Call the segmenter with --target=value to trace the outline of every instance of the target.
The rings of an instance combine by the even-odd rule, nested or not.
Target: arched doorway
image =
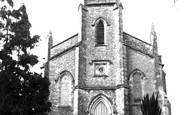
[[[105,96],[101,95],[100,95],[96,97],[95,97],[92,101],[89,108],[90,114],[91,115],[111,115],[112,111],[110,102],[107,100]]]
[[[109,113],[108,114],[108,109],[104,103],[102,102],[101,102],[95,107],[94,114],[92,115],[108,115]]]

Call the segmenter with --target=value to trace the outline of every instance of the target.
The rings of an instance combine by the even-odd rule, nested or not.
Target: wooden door
[[[100,102],[96,107],[93,115],[109,115],[108,109],[107,109],[106,105],[102,102]]]

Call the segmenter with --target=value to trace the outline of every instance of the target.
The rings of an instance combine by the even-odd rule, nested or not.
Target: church
[[[50,94],[49,99],[52,103],[52,110],[50,115],[142,115],[140,107],[141,101],[146,94],[152,94],[154,93],[159,95],[159,103],[162,110],[162,115],[171,115],[171,106],[167,97],[165,72],[163,70],[164,65],[158,52],[157,36],[153,24],[150,35],[150,43],[148,43],[123,31],[123,27],[124,25],[122,17],[122,12],[123,8],[121,2],[118,0],[84,0],[84,3],[79,5],[79,11],[81,14],[81,28],[78,33],[63,41],[53,46],[53,40],[52,35],[50,35],[48,45],[48,61],[46,71],[50,81]]]

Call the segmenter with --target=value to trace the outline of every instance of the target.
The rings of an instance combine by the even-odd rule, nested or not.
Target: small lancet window
[[[99,44],[104,44],[104,25],[103,20],[99,20],[98,24],[97,22],[96,31],[96,43]]]

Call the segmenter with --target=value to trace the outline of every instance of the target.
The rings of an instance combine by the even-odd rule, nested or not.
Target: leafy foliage
[[[153,93],[152,97],[149,97],[148,93],[143,99],[142,102],[141,106],[141,110],[143,115],[161,115],[161,109],[158,103],[158,95],[156,98],[154,94]]]
[[[38,63],[37,56],[30,53],[29,51],[35,47],[40,38],[38,35],[31,37],[29,29],[31,28],[31,24],[29,21],[25,5],[20,6],[18,9],[14,9],[14,4],[12,0],[0,0],[1,3],[5,4],[1,6],[0,13],[0,115],[46,115],[50,110],[51,104],[48,100],[49,92],[49,87],[50,83],[47,77],[44,77],[40,74],[31,71],[30,68]]]

